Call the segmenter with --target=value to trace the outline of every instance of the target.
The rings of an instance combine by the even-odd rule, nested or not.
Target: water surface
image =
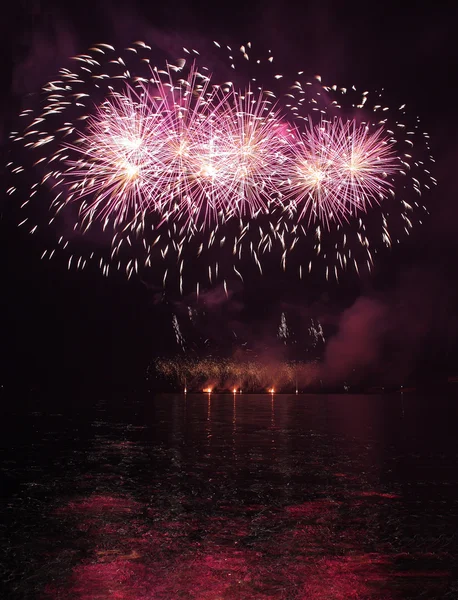
[[[454,399],[412,396],[238,395],[130,395],[91,393],[70,396],[63,389],[61,397],[30,396],[27,407],[9,408],[2,426],[2,520],[1,573],[6,598],[162,600],[188,599],[209,600],[255,599],[312,600],[458,598],[457,542],[458,504],[458,476],[457,405]]]

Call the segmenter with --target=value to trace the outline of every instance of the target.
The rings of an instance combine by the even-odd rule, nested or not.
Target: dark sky
[[[232,298],[232,306],[213,305],[208,312],[223,313],[240,325],[250,342],[271,326],[285,307],[305,316],[318,315],[328,323],[342,349],[349,345],[366,355],[368,344],[372,345],[371,362],[391,364],[393,356],[404,358],[406,373],[414,371],[452,372],[457,361],[458,273],[457,183],[458,147],[457,95],[458,89],[458,9],[451,3],[405,3],[257,1],[248,3],[164,2],[53,2],[24,0],[10,4],[1,23],[2,114],[1,131],[5,158],[8,151],[7,132],[13,125],[17,108],[26,94],[35,92],[72,54],[83,52],[92,42],[105,41],[122,46],[136,39],[153,39],[166,50],[178,45],[197,45],[216,39],[236,44],[250,39],[272,48],[280,64],[294,63],[310,73],[363,86],[384,88],[391,103],[407,103],[421,118],[425,129],[430,132],[440,186],[430,198],[431,216],[425,226],[397,250],[381,258],[372,277],[342,282],[340,286],[315,283],[304,286],[272,274],[250,282]],[[92,380],[98,375],[117,381],[141,376],[149,359],[161,351],[173,351],[170,317],[176,298],[160,303],[158,294],[137,279],[128,282],[121,276],[104,279],[96,272],[68,273],[63,261],[40,262],[41,240],[25,238],[17,229],[8,203],[4,200],[1,223],[2,317],[3,379],[31,382],[55,380]],[[364,332],[378,322],[377,338],[366,339]],[[362,327],[347,329],[356,318]]]

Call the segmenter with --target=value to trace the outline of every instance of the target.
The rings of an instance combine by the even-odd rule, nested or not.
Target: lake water
[[[458,599],[458,403],[453,397],[317,395],[127,395],[106,393],[68,394],[64,389],[59,397],[32,396],[18,408],[7,398],[8,414],[2,421],[1,578],[4,590],[0,597],[9,599],[236,600],[331,600],[419,598]]]

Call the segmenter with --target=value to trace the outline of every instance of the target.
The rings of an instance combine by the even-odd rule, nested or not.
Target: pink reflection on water
[[[394,594],[383,589],[386,577],[384,570],[387,566],[389,561],[384,557],[378,554],[359,554],[361,555],[330,558],[324,558],[317,562],[314,569],[310,569],[304,585],[300,600],[364,600],[369,599],[388,600],[394,598]]]
[[[110,562],[100,562],[93,564],[81,565],[76,568],[72,576],[68,592],[70,597],[78,598],[80,600],[104,600],[110,598],[122,600],[138,600],[155,598],[148,592],[148,570],[145,565],[125,558],[116,558]]]
[[[224,505],[222,513],[197,517],[181,513],[174,519],[157,509],[141,510],[147,508],[129,498],[120,496],[94,495],[72,502],[58,511],[58,515],[76,520],[76,530],[84,531],[90,546],[89,554],[75,565],[69,578],[59,586],[47,586],[47,596],[57,600],[99,600],[111,598],[122,600],[168,600],[183,598],[194,600],[254,600],[390,600],[395,597],[384,588],[388,561],[381,555],[357,552],[363,541],[361,530],[354,530],[350,536],[337,532],[338,513],[342,503],[325,498],[268,511],[261,505]],[[194,537],[200,531],[200,537]]]
[[[98,495],[93,495],[86,498],[70,502],[64,507],[57,509],[56,513],[69,513],[73,514],[82,513],[113,513],[117,514],[122,513],[130,513],[138,509],[141,505],[134,501],[125,497],[118,496]]]
[[[337,510],[340,504],[341,503],[329,500],[318,500],[306,502],[300,505],[291,505],[286,508],[286,512],[293,517],[301,519],[311,519],[322,518],[326,516],[328,517]]]

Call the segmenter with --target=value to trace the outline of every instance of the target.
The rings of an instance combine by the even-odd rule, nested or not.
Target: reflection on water
[[[455,527],[458,516],[458,447],[455,439],[456,405],[447,403],[438,411],[437,401],[414,398],[349,396],[203,395],[168,395],[131,400],[112,398],[98,401],[94,407],[60,408],[50,415],[48,398],[39,410],[11,417],[4,439],[3,474],[7,493],[1,509],[6,541],[2,545],[2,578],[8,588],[6,598],[169,600],[181,598],[205,600],[247,599],[322,600],[421,598],[458,598]]]

